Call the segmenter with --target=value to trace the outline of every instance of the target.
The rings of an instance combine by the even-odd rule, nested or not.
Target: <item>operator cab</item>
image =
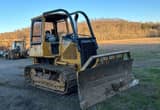
[[[95,37],[91,27],[90,22],[87,16],[84,12],[79,11],[71,13],[69,13],[63,9],[59,9],[59,10],[50,11],[50,12],[43,13],[43,15],[32,19],[31,38],[31,55],[29,56],[42,57],[49,57],[60,56],[60,55],[64,56],[63,59],[64,61],[78,59],[76,49],[79,51],[81,59],[82,59],[81,64],[82,65],[87,61],[89,57],[97,54],[97,45]],[[76,45],[72,45],[73,43],[76,44]],[[73,47],[74,46],[75,50],[74,51]],[[69,54],[72,53],[72,55]],[[73,49],[69,49],[70,48],[71,48]]]
[[[53,14],[45,16],[40,16],[33,19],[32,20],[31,37],[31,47],[34,47],[40,45],[44,42],[46,43],[44,44],[49,44],[51,48],[50,48],[52,56],[53,55],[57,55],[59,54],[59,50],[60,38],[61,37],[65,35],[69,35],[71,32],[70,30],[69,32],[68,19],[67,15],[60,13],[55,13],[57,14]]]
[[[45,28],[44,27],[45,33],[45,42],[46,42],[50,43],[51,47],[51,53],[54,55],[59,54],[59,50],[60,38],[60,32],[59,32],[61,28],[59,28],[60,21],[61,22],[63,21],[68,17],[64,14],[53,14],[45,16],[45,24],[44,22]]]

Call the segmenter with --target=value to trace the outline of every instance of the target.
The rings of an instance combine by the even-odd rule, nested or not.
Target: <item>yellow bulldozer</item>
[[[63,9],[59,9],[51,11],[45,12],[41,15],[32,19],[31,28],[31,32],[30,55],[33,59],[33,64],[26,67],[24,72],[25,78],[27,82],[36,87],[50,91],[60,94],[66,94],[78,91],[79,98],[80,102],[80,106],[83,110],[106,99],[112,96],[121,91],[125,90],[138,84],[138,81],[134,77],[132,73],[132,65],[133,59],[132,59],[129,51],[119,51],[101,54],[97,55],[98,44],[97,46],[96,38],[92,29],[89,19],[85,13],[81,11],[78,11],[71,13]],[[86,24],[85,29],[88,29],[88,33],[79,33],[79,24],[82,22]],[[84,18],[83,21],[80,16]]]

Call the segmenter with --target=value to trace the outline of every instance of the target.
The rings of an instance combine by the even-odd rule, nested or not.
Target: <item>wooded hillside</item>
[[[151,37],[159,37],[160,35],[160,24],[156,23],[146,23],[134,22],[130,22],[123,20],[108,20],[102,19],[100,20],[92,20],[92,25],[95,35],[96,36],[98,40],[106,40],[123,39],[138,38]],[[82,28],[83,30],[83,27]]]
[[[17,30],[13,32],[9,32],[3,33],[0,34],[0,49],[7,48],[11,47],[13,41],[22,40],[26,41],[26,47],[29,48],[30,37],[30,33],[29,28],[25,28],[23,29]]]
[[[140,38],[151,37],[159,37],[160,35],[160,24],[158,23],[146,23],[134,22],[130,22],[125,20],[115,19],[97,19],[91,21],[94,32],[96,37],[98,41],[105,40],[122,39]],[[25,28],[23,29],[17,30],[13,32],[9,32],[3,33],[0,34],[0,46],[1,48],[6,47],[10,47],[12,42],[16,40],[25,40],[27,45],[27,49],[29,47],[30,37],[30,33],[29,28]],[[79,31],[81,33],[87,34],[87,28],[84,24],[83,22],[78,25],[80,26]]]

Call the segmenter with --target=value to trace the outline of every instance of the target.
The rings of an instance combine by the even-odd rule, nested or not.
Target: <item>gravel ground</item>
[[[30,59],[12,60],[6,60],[0,59],[0,110],[80,110],[77,93],[71,94],[72,95],[63,96],[49,92],[32,87],[26,84],[24,80],[23,74],[23,70],[25,66],[31,64],[31,60]]]

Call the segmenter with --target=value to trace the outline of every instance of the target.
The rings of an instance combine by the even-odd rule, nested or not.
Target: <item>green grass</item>
[[[148,52],[144,51],[140,52],[136,52],[132,51],[131,53],[133,58],[136,60],[142,60],[155,59],[160,59],[160,56],[157,52],[153,51]],[[160,53],[160,52],[159,51],[159,53]]]
[[[91,110],[160,110],[160,68],[152,68],[140,69],[134,68],[133,71],[137,79],[138,78],[140,80],[140,84],[137,86],[121,93],[120,93],[113,97],[100,104],[98,104],[90,109]]]

